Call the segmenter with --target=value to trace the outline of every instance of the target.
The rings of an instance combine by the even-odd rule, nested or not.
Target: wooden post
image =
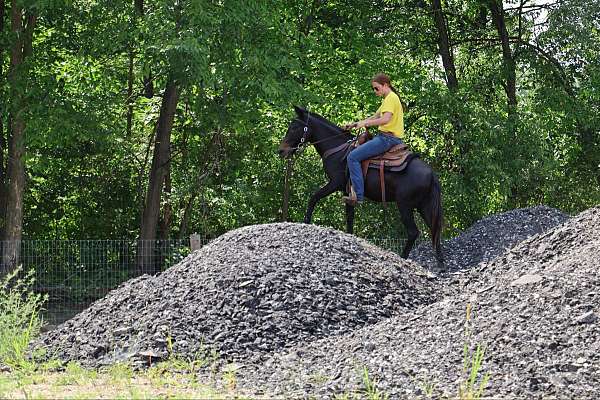
[[[191,251],[193,252],[200,249],[202,247],[202,243],[200,235],[196,233],[190,235],[190,243]]]

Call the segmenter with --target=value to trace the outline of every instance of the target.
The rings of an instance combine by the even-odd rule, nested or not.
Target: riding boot
[[[344,203],[351,206],[355,206],[362,203],[362,200],[360,201],[357,200],[357,196],[356,193],[353,188],[351,184],[350,186],[350,192],[349,196],[343,196],[342,199]]]

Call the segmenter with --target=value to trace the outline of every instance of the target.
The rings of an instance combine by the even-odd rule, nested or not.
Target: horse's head
[[[308,122],[309,115],[307,110],[294,106],[297,116],[297,117],[290,122],[285,136],[281,142],[278,150],[280,157],[287,158],[291,156],[301,147],[300,145],[308,141]]]

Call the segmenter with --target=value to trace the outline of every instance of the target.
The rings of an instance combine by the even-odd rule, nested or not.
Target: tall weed
[[[370,400],[388,400],[388,395],[380,390],[377,385],[377,382],[371,378],[370,378],[368,370],[366,366],[364,368],[363,366],[362,377],[366,398]]]
[[[17,269],[6,276],[0,282],[0,363],[16,369],[21,369],[30,365],[27,359],[27,349],[33,338],[37,336],[42,325],[42,320],[40,316],[40,310],[47,297],[32,292],[34,280],[34,271],[30,271],[22,276],[21,267]]]
[[[481,344],[477,343],[474,353],[471,349],[472,333],[472,306],[467,302],[464,337],[465,335],[465,342],[463,350],[463,374],[464,378],[459,386],[458,393],[459,400],[478,400],[482,398],[486,386],[490,378],[490,374],[486,371],[485,375],[482,371],[485,349]]]

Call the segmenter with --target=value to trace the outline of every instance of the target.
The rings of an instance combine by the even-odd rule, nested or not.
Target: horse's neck
[[[347,142],[351,135],[346,135],[341,131],[338,132],[333,129],[329,128],[319,127],[315,127],[315,132],[318,128],[318,134],[314,136],[313,144],[316,150],[322,158],[326,151]]]

